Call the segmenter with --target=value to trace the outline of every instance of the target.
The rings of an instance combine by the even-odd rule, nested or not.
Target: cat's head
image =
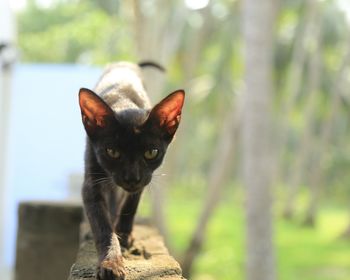
[[[112,179],[114,183],[129,192],[137,192],[142,190],[144,186],[150,183],[152,176],[154,170],[159,167],[164,157],[167,147],[173,138],[180,122],[182,108],[185,94],[183,90],[173,92],[156,105],[150,111],[135,109],[125,110],[120,113],[115,113],[100,97],[90,90],[82,88],[79,93],[79,102],[81,110],[83,123],[98,163],[103,169],[108,177]]]

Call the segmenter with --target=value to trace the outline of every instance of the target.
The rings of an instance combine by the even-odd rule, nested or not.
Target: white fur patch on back
[[[100,95],[107,104],[115,111],[131,108],[141,108],[148,109],[151,107],[150,102],[144,87],[140,70],[138,65],[124,62],[120,62],[111,65],[108,67],[95,88],[96,93]]]

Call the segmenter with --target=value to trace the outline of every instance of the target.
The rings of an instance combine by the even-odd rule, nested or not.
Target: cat
[[[119,62],[111,65],[105,70],[93,91],[82,87],[79,92],[79,103],[84,127],[87,134],[85,157],[85,172],[82,195],[85,212],[91,227],[98,256],[98,265],[95,279],[112,280],[125,279],[125,269],[123,263],[121,248],[129,248],[132,243],[132,230],[134,218],[143,189],[151,182],[153,172],[161,165],[168,146],[172,140],[180,122],[185,94],[184,90],[177,90],[167,96],[152,108],[143,83],[141,68],[147,66],[152,66],[163,69],[155,63],[142,63],[138,65],[127,62]]]

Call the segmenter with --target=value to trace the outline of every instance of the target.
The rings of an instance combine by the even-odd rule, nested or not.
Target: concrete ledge
[[[41,201],[29,201],[20,203],[18,211],[18,225],[17,240],[16,257],[15,280],[61,280],[67,278],[69,269],[76,256],[79,245],[79,240],[80,224],[83,218],[83,214],[81,205],[76,203]]]
[[[172,280],[185,279],[181,276],[182,272],[180,266],[170,254],[164,244],[162,237],[159,234],[153,227],[146,225],[135,225],[134,228],[133,235],[135,239],[133,247],[123,254],[125,259],[126,273],[126,280],[153,280],[157,279]],[[76,262],[72,267],[68,280],[94,280],[97,261],[95,248],[92,240],[89,237],[84,239],[81,243]]]

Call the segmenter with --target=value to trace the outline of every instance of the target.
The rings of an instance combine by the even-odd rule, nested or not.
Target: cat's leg
[[[120,211],[118,220],[117,221],[115,230],[119,238],[121,246],[125,248],[129,248],[132,245],[133,241],[132,235],[131,235],[134,219],[137,209],[141,196],[142,192],[138,192],[140,193],[127,194],[126,198],[124,199],[123,204]]]
[[[90,224],[99,258],[99,263],[96,278],[102,280],[121,280],[125,279],[125,272],[120,245],[117,236],[113,230],[112,225],[108,211],[107,204],[102,192],[102,188],[98,186],[85,183],[83,187],[83,193],[82,193],[85,210]]]
[[[119,195],[117,189],[118,188],[111,188],[107,190],[106,191],[105,196],[107,203],[108,210],[112,224],[112,229],[113,227],[114,229],[118,214],[120,211],[120,207],[122,204],[122,200],[118,200]]]

